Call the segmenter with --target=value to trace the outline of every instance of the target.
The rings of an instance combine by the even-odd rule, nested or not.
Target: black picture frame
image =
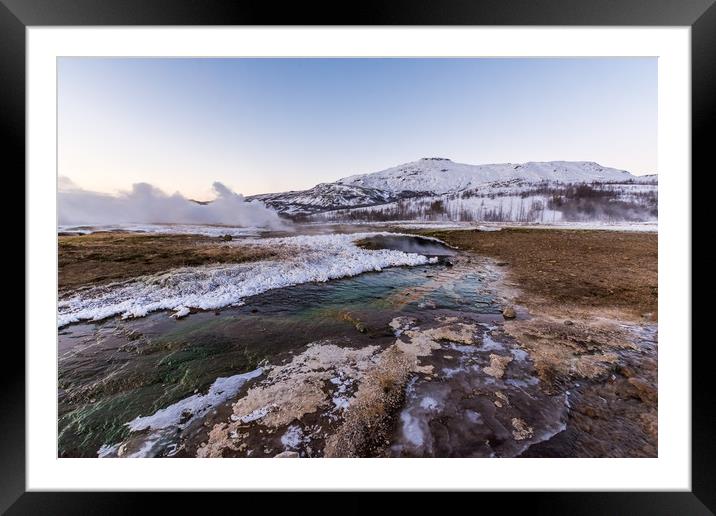
[[[22,178],[25,167],[25,31],[28,26],[204,25],[417,25],[690,26],[692,41],[692,170],[700,170],[708,178],[707,164],[712,154],[716,100],[716,0],[500,0],[386,1],[287,3],[279,7],[267,1],[181,0],[0,0],[0,123],[4,129],[4,173]],[[482,508],[487,500],[503,504],[509,495],[509,508],[523,507],[532,513],[609,514],[713,514],[716,509],[716,458],[713,384],[707,379],[712,376],[711,339],[682,344],[692,348],[692,488],[691,492],[513,493],[480,493]],[[25,492],[25,353],[19,345],[6,343],[5,352],[7,363],[0,382],[0,510],[9,514],[80,513],[124,514],[148,507],[150,497],[162,496],[161,505],[166,512],[188,511],[187,494]],[[337,502],[331,494],[321,502],[328,507],[340,504],[341,512],[364,512],[373,510],[374,502],[368,497],[351,494]],[[267,495],[241,493],[242,507],[248,509],[253,502],[264,504]],[[425,507],[424,496],[415,494],[403,508]],[[226,500],[230,495],[208,494],[213,502]],[[692,218],[700,219],[698,208],[692,212]],[[674,301],[691,305],[691,299]]]

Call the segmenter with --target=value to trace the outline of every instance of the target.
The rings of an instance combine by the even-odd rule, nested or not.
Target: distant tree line
[[[293,215],[292,219],[301,222],[314,221],[377,222],[403,220],[448,221],[540,222],[569,221],[637,221],[652,220],[658,216],[658,194],[656,189],[637,190],[618,188],[624,184],[645,184],[632,181],[559,184],[547,181],[526,184],[526,188],[514,191],[521,181],[504,181],[505,190],[494,190],[494,183],[488,191],[473,189],[437,197],[433,196],[415,197],[377,206],[329,211],[312,215]],[[461,201],[476,198],[484,198],[478,206],[473,202],[467,205]]]

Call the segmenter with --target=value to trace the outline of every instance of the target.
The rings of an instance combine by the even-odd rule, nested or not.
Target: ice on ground
[[[481,414],[473,410],[465,410],[465,416],[468,421],[474,424],[480,423],[482,422],[482,418]]]
[[[171,316],[177,319],[179,319],[185,317],[190,314],[190,309],[184,306],[181,306],[176,309],[176,312]]]
[[[357,240],[389,233],[358,233],[354,234],[335,234],[247,240],[235,245],[250,245],[269,248],[282,258],[237,264],[222,264],[180,268],[127,281],[77,290],[60,299],[58,306],[58,327],[82,320],[98,320],[117,315],[124,317],[142,317],[153,311],[186,309],[191,308],[209,310],[240,304],[244,298],[273,289],[286,287],[308,282],[323,282],[390,267],[424,265],[438,260],[418,254],[386,249],[370,250],[356,246]]]
[[[330,383],[336,386],[336,388],[331,399],[334,406],[334,410],[339,411],[346,410],[350,405],[350,400],[348,396],[348,389],[353,385],[354,381],[350,376],[343,374],[343,372],[339,372],[339,376],[329,379]]]
[[[484,334],[481,346],[480,346],[482,350],[489,351],[501,351],[505,349],[505,345],[501,342],[495,340],[489,332],[495,329],[494,325],[490,327],[488,327],[488,331]]]
[[[97,452],[98,458],[104,458],[111,457],[115,457],[120,445],[119,444],[111,445],[103,444]]]
[[[242,423],[247,423],[255,421],[261,419],[266,416],[269,412],[272,406],[265,406],[255,410],[248,414],[242,417],[238,418]],[[233,414],[232,417],[233,420]]]
[[[400,417],[402,424],[402,430],[406,440],[414,446],[418,447],[423,445],[425,437],[421,423],[421,421],[414,417],[409,412],[405,411],[401,413]]]
[[[465,371],[465,367],[458,367],[456,368],[443,368],[441,371],[443,377],[449,379],[454,377],[459,373]]]
[[[526,361],[529,357],[528,353],[524,350],[520,348],[513,348],[510,350],[512,354],[514,359],[518,361]]]
[[[414,389],[406,390],[406,403],[400,414],[401,433],[404,444],[397,444],[393,447],[395,451],[402,448],[407,444],[409,448],[432,450],[434,439],[430,426],[430,421],[442,412],[444,399],[447,394],[448,388],[442,384],[432,391],[431,395],[419,394]]]
[[[296,425],[291,425],[287,430],[281,438],[281,442],[285,448],[290,449],[295,449],[299,448],[304,439],[303,431],[300,427]]]
[[[438,406],[438,402],[434,399],[431,397],[424,397],[420,402],[420,407],[426,410],[431,411],[435,410]]]
[[[376,225],[383,225],[395,227],[403,229],[465,229],[476,228],[475,224],[447,221],[449,222],[416,221],[406,222],[399,221],[394,223],[373,223]]]
[[[516,223],[502,223],[503,227],[523,227],[543,229],[564,229],[587,230],[598,230],[624,232],[639,232],[658,233],[658,221],[652,220],[650,221],[636,221],[632,222],[628,221],[615,222],[601,221],[584,222],[572,221],[567,221],[559,223],[526,223],[522,224]]]
[[[176,453],[178,432],[204,417],[209,411],[235,397],[246,382],[263,374],[263,369],[259,369],[227,377],[216,378],[206,394],[195,394],[157,411],[151,415],[138,417],[126,424],[131,433],[128,439],[121,443],[102,445],[97,453],[99,458],[120,456],[127,458],[153,457],[159,455],[171,455]]]
[[[227,235],[234,237],[256,237],[268,229],[264,228],[200,224],[107,224],[105,225],[58,225],[58,233],[65,233],[81,235],[99,232],[128,232],[162,234],[179,234],[198,235],[212,237],[221,237]]]
[[[236,395],[241,387],[248,381],[261,375],[264,371],[260,368],[252,371],[228,377],[217,378],[206,394],[196,394],[160,410],[151,415],[138,417],[127,424],[131,431],[137,431],[145,429],[159,429],[178,426],[184,427],[196,419],[204,415],[212,408],[225,402]]]

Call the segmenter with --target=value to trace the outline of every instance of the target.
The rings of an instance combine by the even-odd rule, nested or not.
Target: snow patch
[[[174,314],[172,314],[172,317],[178,319],[185,317],[190,314],[190,309],[184,306],[179,306],[176,310]]]
[[[206,394],[196,394],[160,410],[151,415],[138,417],[127,424],[131,431],[137,431],[145,429],[159,429],[178,426],[183,428],[196,419],[204,415],[212,408],[225,402],[237,394],[240,388],[248,381],[261,375],[264,371],[259,368],[250,372],[227,377],[217,378],[211,386]]]
[[[287,430],[281,438],[281,442],[285,448],[294,450],[299,448],[301,444],[304,439],[304,435],[302,429],[296,425],[291,425]]]
[[[119,444],[111,445],[103,444],[97,452],[98,458],[102,458],[115,457],[119,448]]]
[[[437,409],[439,405],[437,401],[434,398],[427,396],[420,401],[420,407],[428,411],[433,411]]]
[[[99,232],[122,232],[164,234],[178,234],[197,235],[211,237],[221,237],[227,235],[237,238],[242,237],[256,237],[268,228],[219,225],[187,224],[105,224],[101,225],[58,225],[58,233],[69,233],[81,235]]]
[[[402,431],[405,439],[414,446],[421,447],[424,443],[425,438],[421,422],[418,418],[413,417],[408,411],[403,411],[400,416],[402,424]]]
[[[272,406],[265,406],[255,410],[244,416],[237,418],[243,423],[247,423],[255,421],[261,419],[266,416],[269,412]],[[232,420],[234,420],[234,415],[232,415]]]

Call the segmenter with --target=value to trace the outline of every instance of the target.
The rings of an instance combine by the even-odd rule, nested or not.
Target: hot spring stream
[[[213,425],[228,420],[232,404],[266,376],[266,366],[285,364],[317,342],[328,342],[340,348],[383,350],[394,343],[402,331],[414,336],[458,323],[473,342],[441,336],[438,348],[419,360],[432,368],[433,374],[414,373],[405,387],[402,408],[393,416],[388,456],[515,456],[531,444],[543,440],[564,429],[565,395],[549,396],[542,393],[528,355],[502,333],[500,308],[488,286],[490,270],[478,265],[475,259],[416,239],[381,237],[362,243],[368,248],[390,248],[431,255],[455,255],[431,265],[392,268],[323,283],[310,283],[272,290],[247,299],[244,306],[194,313],[182,320],[170,319],[166,311],[131,320],[114,317],[98,322],[72,324],[59,329],[59,457],[134,456],[193,456]],[[292,422],[278,424],[269,432],[247,424],[243,448],[232,448],[231,456],[272,456],[285,450],[295,450],[301,456],[320,456],[328,434],[339,424],[359,383],[336,371],[323,388],[330,403]]]

